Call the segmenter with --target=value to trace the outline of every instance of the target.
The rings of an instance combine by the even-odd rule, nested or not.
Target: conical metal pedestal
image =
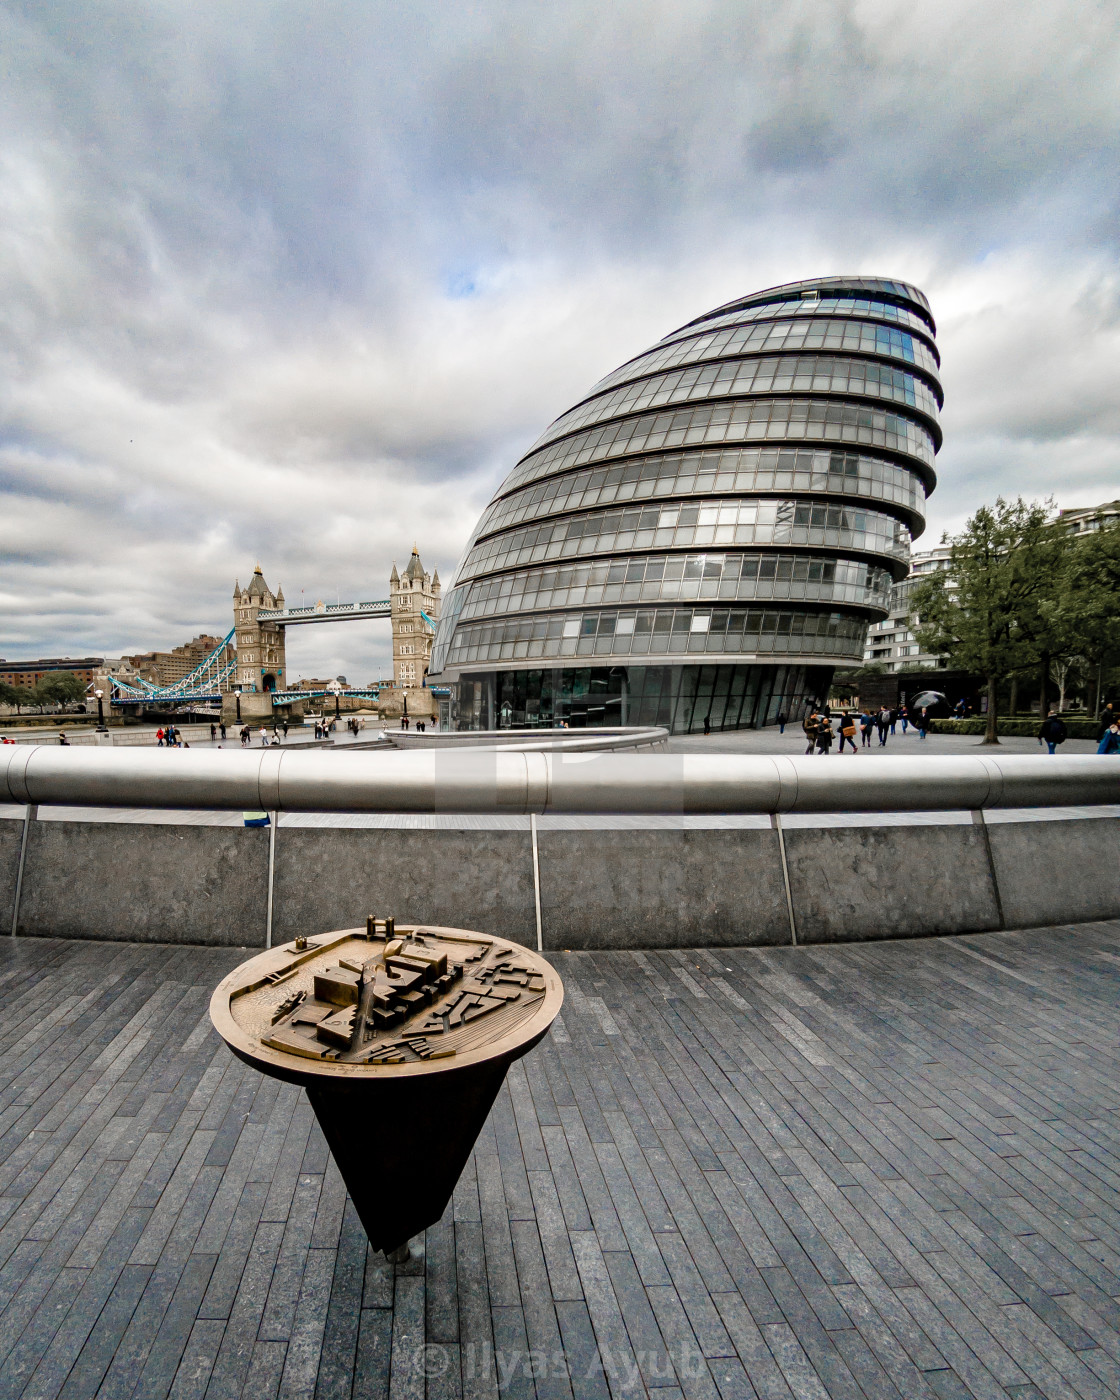
[[[511,1063],[534,1047],[547,1032],[562,1003],[563,989],[555,972],[541,956],[510,942],[459,929],[388,926],[388,938],[371,918],[367,929],[337,931],[259,954],[224,979],[211,998],[211,1019],[234,1053],[264,1073],[303,1085],[371,1244],[391,1256],[442,1216]]]

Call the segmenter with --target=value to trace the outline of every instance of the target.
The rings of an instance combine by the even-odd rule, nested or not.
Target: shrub
[[[930,732],[984,735],[986,728],[986,719],[982,717],[965,719],[936,719]],[[1008,737],[1017,736],[1033,738],[1037,736],[1041,721],[1036,716],[1029,719],[1016,719],[1000,717],[997,722],[997,731],[999,735]],[[1100,733],[1100,724],[1092,718],[1064,718],[1068,738],[1097,740]]]

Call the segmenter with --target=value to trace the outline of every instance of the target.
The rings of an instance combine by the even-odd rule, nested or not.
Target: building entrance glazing
[[[451,716],[452,727],[463,729],[533,728],[566,725],[573,728],[627,725],[661,725],[676,733],[703,732],[706,720],[712,730],[754,728],[774,723],[779,713],[800,714],[806,702],[824,697],[831,668],[794,666],[668,665],[643,667],[583,667],[495,671],[460,679]]]

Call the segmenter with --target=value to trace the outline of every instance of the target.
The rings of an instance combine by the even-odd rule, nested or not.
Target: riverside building
[[[861,663],[868,626],[889,615],[892,585],[906,576],[911,541],[921,533],[941,435],[937,417],[942,401],[934,322],[925,296],[914,286],[886,279],[839,277],[793,283],[737,299],[693,320],[611,374],[551,425],[508,475],[480,520],[447,592],[429,673],[453,685],[452,725],[464,729],[545,725],[662,724],[677,732],[762,726],[827,694],[834,667]]]

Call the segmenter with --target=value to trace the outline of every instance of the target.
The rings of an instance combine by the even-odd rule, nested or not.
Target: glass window
[[[805,441],[826,441],[891,450],[932,468],[936,450],[931,432],[919,423],[883,409],[821,399],[779,398],[717,403],[663,411],[592,427],[532,452],[518,464],[502,487],[502,492],[592,461],[707,443],[744,443],[753,438],[798,439]]]
[[[700,399],[789,391],[860,395],[886,399],[915,408],[935,421],[941,399],[940,388],[905,370],[873,361],[832,356],[773,355],[760,358],[730,360],[684,368],[636,380],[585,401],[558,418],[535,443],[532,451],[588,425],[660,405],[676,405]]]
[[[639,458],[612,468],[610,485],[601,483],[607,473],[599,467],[573,471],[515,491],[494,501],[478,523],[476,539],[507,526],[591,506],[694,493],[708,494],[716,490],[752,492],[782,490],[837,494],[900,506],[919,523],[923,513],[926,492],[916,471],[874,456],[842,448],[783,447],[713,448]]]
[[[728,608],[715,611],[684,608],[660,608],[627,613],[599,612],[565,619],[560,636],[533,625],[531,620],[507,620],[485,625],[462,624],[454,637],[450,658],[451,664],[467,664],[514,655],[543,658],[582,655],[634,656],[655,652],[674,654],[705,653],[800,654],[861,659],[867,627],[866,621],[843,613]]]
[[[661,544],[679,549],[717,543],[716,530],[727,537],[717,542],[730,544],[775,543],[830,546],[882,554],[901,560],[908,558],[910,536],[903,524],[881,513],[847,505],[789,500],[737,500],[715,502],[705,507],[707,513],[718,510],[719,527],[701,518],[700,506],[686,505],[668,510],[655,506],[597,512],[494,535],[474,546],[461,567],[456,582],[534,562],[570,558],[576,554],[624,551]]]

